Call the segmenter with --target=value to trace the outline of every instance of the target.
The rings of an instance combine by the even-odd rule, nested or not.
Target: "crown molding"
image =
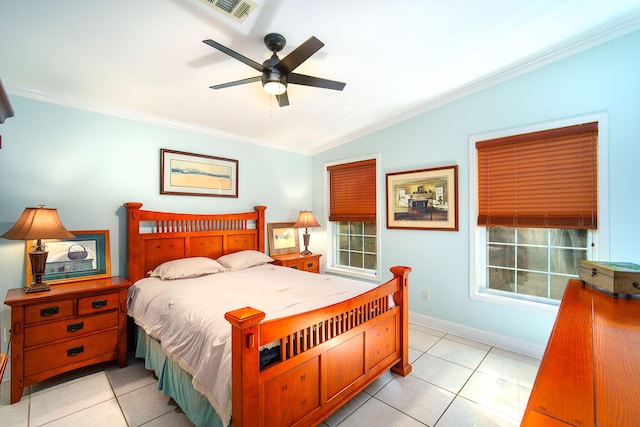
[[[238,135],[222,132],[216,129],[200,126],[185,122],[178,121],[155,115],[98,104],[50,93],[44,91],[22,87],[8,83],[6,86],[8,92],[14,95],[49,103],[96,113],[175,129],[200,134],[208,135],[227,140],[243,143],[261,146],[273,149],[292,152],[309,155],[309,150],[302,150],[277,144],[272,142],[239,137]]]

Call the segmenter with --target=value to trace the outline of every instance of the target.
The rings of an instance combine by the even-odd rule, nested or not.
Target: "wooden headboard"
[[[255,206],[253,212],[225,214],[193,214],[161,212],[141,210],[142,202],[129,202],[124,204],[127,210],[127,229],[128,241],[127,271],[128,279],[133,282],[146,276],[147,272],[166,261],[188,257],[202,256],[214,259],[226,254],[248,249],[265,252],[264,226],[264,216],[266,206]]]

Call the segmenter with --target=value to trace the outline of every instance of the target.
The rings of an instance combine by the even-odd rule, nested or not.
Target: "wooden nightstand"
[[[126,309],[127,291],[131,283],[122,277],[112,277],[51,285],[51,291],[26,294],[23,288],[9,289],[4,303],[11,306],[11,404],[20,401],[24,387],[67,371],[105,361],[117,360],[121,368],[127,365],[127,322]]]
[[[271,264],[288,267],[319,274],[320,272],[320,260],[321,254],[302,255],[298,253],[289,253],[291,254],[270,255],[274,260]]]

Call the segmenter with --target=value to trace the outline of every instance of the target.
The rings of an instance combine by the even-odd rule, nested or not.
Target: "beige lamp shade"
[[[46,239],[69,238],[75,237],[72,233],[65,229],[60,220],[57,213],[57,209],[51,208],[46,208],[42,207],[27,207],[13,227],[12,227],[0,237],[12,240],[33,240]]]
[[[315,218],[312,211],[300,211],[298,218],[293,227],[298,228],[319,227],[320,225]]]

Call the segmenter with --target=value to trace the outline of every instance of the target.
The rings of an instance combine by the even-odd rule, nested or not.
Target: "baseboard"
[[[480,342],[534,358],[541,359],[546,346],[490,332],[426,315],[410,312],[409,315],[409,321],[418,325],[426,327],[459,336],[468,339]]]

